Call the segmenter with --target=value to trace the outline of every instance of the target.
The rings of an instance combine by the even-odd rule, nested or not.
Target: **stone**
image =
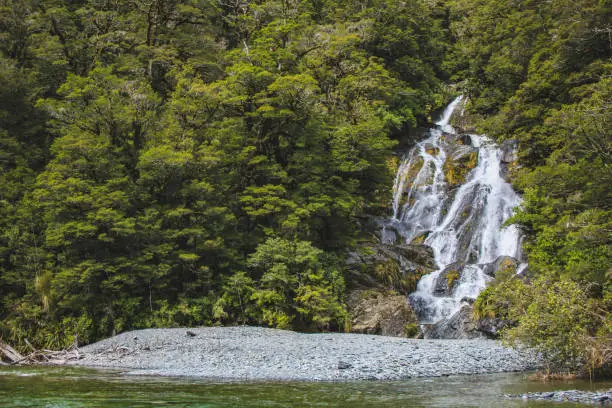
[[[505,276],[512,276],[516,274],[518,267],[520,263],[517,259],[509,256],[500,256],[494,260],[496,261],[487,264],[481,265],[484,273],[489,276],[494,277],[502,273]]]
[[[416,316],[408,303],[407,298],[392,291],[368,290],[350,292],[348,299],[348,310],[352,317],[351,332],[355,333],[370,334],[375,334],[398,337],[405,337],[406,331],[406,327],[412,327],[411,325],[418,324]],[[415,336],[419,333],[411,333]]]
[[[484,334],[490,338],[497,338],[501,330],[510,325],[509,321],[497,318],[490,318],[486,317],[475,321],[476,329]]]
[[[425,339],[439,338],[450,339],[470,339],[485,338],[484,334],[477,330],[476,323],[472,317],[472,307],[466,304],[462,306],[460,310],[449,318],[434,324],[427,325],[423,325],[423,334]]]
[[[440,149],[432,144],[431,143],[427,143],[423,146],[424,148],[426,153],[432,156],[436,156],[440,153]]]
[[[434,289],[434,293],[436,296],[447,297],[451,296],[454,290],[457,285],[462,273],[464,265],[459,262],[455,262],[445,267],[443,271],[439,274],[435,283]]]
[[[446,181],[452,186],[457,186],[462,184],[466,181],[469,174],[478,164],[478,149],[468,146],[460,145],[456,145],[448,148],[447,150],[448,158],[444,164],[444,173]]]
[[[424,231],[415,236],[409,244],[412,245],[423,245],[423,244],[431,232],[432,231]]]
[[[430,247],[423,245],[412,245],[408,244],[398,245],[390,245],[379,243],[361,245],[357,250],[348,253],[345,263],[347,267],[347,282],[350,289],[386,288],[393,289],[401,293],[407,294],[415,290],[416,284],[422,275],[435,271],[435,264],[433,251]]]
[[[382,244],[390,245],[394,245],[398,243],[398,234],[396,230],[390,227],[383,227],[380,231],[380,238],[379,238]]]
[[[353,368],[351,364],[344,361],[339,361],[338,364],[338,369],[341,370]]]
[[[508,398],[513,398],[525,400],[548,401],[568,403],[591,404],[601,406],[612,406],[612,390],[610,390],[596,391],[569,390],[546,392],[534,392],[516,395],[504,395]]]
[[[435,268],[435,263],[433,250],[430,246],[422,245],[405,244],[395,246],[394,250],[401,256],[408,260],[420,265],[424,266],[428,268]]]
[[[472,139],[470,135],[468,134],[459,134],[457,137],[457,142],[463,145],[471,146],[472,144]]]

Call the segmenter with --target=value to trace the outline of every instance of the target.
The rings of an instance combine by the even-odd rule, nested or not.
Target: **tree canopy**
[[[247,323],[305,330],[342,330],[346,319],[342,258],[360,233],[356,217],[385,208],[394,171],[387,163],[397,140],[428,121],[431,112],[445,102],[442,63],[447,47],[446,10],[440,1],[324,1],[81,0],[1,0],[0,5],[0,178],[3,188],[0,194],[0,334],[19,346],[26,338],[40,346],[62,347],[76,335],[85,343],[128,329],[162,326]]]

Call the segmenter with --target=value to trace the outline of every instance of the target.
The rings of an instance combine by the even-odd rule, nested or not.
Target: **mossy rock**
[[[460,280],[464,265],[461,263],[457,262],[449,265],[440,273],[435,283],[434,292],[437,296],[450,296],[453,292],[459,281]]]
[[[457,281],[460,277],[460,276],[459,272],[455,270],[450,270],[446,275],[447,285],[450,289],[451,288],[454,286],[455,281]]]
[[[419,157],[413,162],[411,166],[408,170],[406,174],[407,185],[403,195],[400,197],[399,208],[401,208],[407,204],[408,191],[412,188],[416,177],[420,171],[424,163],[423,159]],[[387,211],[388,209],[388,203],[387,205]]]
[[[478,152],[475,151],[456,159],[449,158],[445,163],[443,168],[446,181],[452,186],[457,186],[463,184],[466,180],[466,178],[470,171],[475,168],[478,162]]]
[[[488,275],[495,278],[495,280],[500,282],[506,280],[515,276],[519,266],[520,262],[516,259],[512,257],[508,256],[499,256],[494,262],[487,264],[483,266],[483,272]]]
[[[426,231],[417,235],[410,243],[410,245],[423,245],[428,236],[430,232],[431,231]]]

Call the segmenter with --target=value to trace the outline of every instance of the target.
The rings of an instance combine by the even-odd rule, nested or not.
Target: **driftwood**
[[[76,340],[71,346],[63,350],[50,350],[46,349],[38,350],[25,338],[25,343],[32,352],[27,355],[22,355],[10,346],[0,340],[0,365],[20,365],[43,364],[61,364],[67,361],[80,359],[83,356],[79,353],[78,344]]]
[[[0,361],[4,360],[8,360],[8,362],[13,364],[17,361],[21,361],[24,357],[9,345],[1,341],[0,342]]]

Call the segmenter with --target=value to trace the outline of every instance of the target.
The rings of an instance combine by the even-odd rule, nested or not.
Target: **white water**
[[[428,234],[424,242],[433,249],[438,270],[421,278],[415,292],[410,295],[410,299],[423,323],[434,323],[451,316],[459,310],[466,299],[475,299],[491,278],[483,273],[483,264],[490,263],[500,256],[505,255],[520,259],[520,236],[516,226],[502,227],[503,223],[512,215],[514,208],[520,204],[520,198],[502,177],[501,158],[503,153],[483,136],[471,135],[472,147],[448,142],[459,137],[449,123],[450,118],[461,101],[460,96],[449,105],[435,128],[430,129],[428,137],[416,145],[408,154],[399,168],[394,185],[393,214],[392,222],[407,244],[421,234]],[[443,168],[448,156],[468,153],[478,148],[478,164],[468,175],[465,182],[453,194],[445,180]],[[434,294],[437,278],[446,266],[459,261],[464,267],[458,282],[450,296],[442,297]]]

